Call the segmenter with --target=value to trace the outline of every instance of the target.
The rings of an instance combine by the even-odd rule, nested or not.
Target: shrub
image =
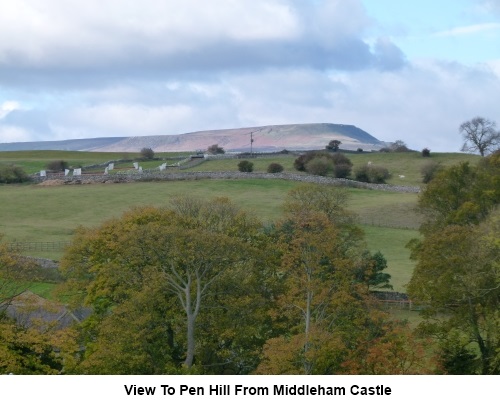
[[[331,159],[331,153],[324,151],[325,152],[321,151],[320,152],[316,151],[309,151],[304,154],[299,156],[294,162],[294,166],[296,170],[303,171],[307,171],[306,166],[310,161],[316,158],[319,158],[324,157],[328,159]],[[332,163],[333,165],[333,160]]]
[[[390,178],[390,174],[387,168],[380,166],[375,165],[371,165],[370,176],[370,181],[373,183],[385,183],[385,179],[386,180]]]
[[[430,157],[430,149],[426,148],[425,147],[422,151],[422,156],[425,157]]]
[[[324,156],[318,156],[307,162],[305,166],[307,172],[314,175],[325,176],[333,170],[333,164],[331,160]]]
[[[243,160],[238,163],[238,168],[240,172],[252,172],[253,170],[253,163],[247,160]]]
[[[357,152],[361,153],[362,151],[363,153],[363,149],[361,148],[357,148]]]
[[[226,151],[222,148],[224,147],[219,147],[218,144],[213,144],[215,145],[212,145],[207,148],[207,152],[214,155],[219,154],[224,154],[225,152]]]
[[[362,166],[355,169],[355,178],[357,181],[369,183],[370,182],[369,173],[369,165],[366,164]]]
[[[299,156],[294,162],[294,168],[299,171],[304,171],[306,170],[305,165],[308,161],[312,159],[311,152],[306,152],[308,153]]]
[[[337,164],[339,165],[334,165],[334,176],[337,178],[347,178],[351,173],[352,164]]]
[[[69,167],[68,163],[66,161],[60,160],[50,161],[46,166],[46,169],[52,171],[63,171]]]
[[[347,158],[344,154],[340,153],[335,153],[331,155],[334,167],[333,168],[335,177],[340,178],[344,178],[348,177],[351,173],[352,163],[349,158]]]
[[[284,168],[281,164],[277,163],[270,163],[267,169],[268,174],[269,173],[278,173],[283,172]]]
[[[353,166],[349,158],[347,158],[344,154],[340,153],[332,153],[334,154],[330,154],[330,156],[332,160],[334,165],[345,164]]]
[[[388,170],[384,167],[376,165],[371,165],[365,164],[355,170],[355,177],[357,181],[381,184],[386,182],[384,181],[390,178],[390,174]]]
[[[25,173],[23,169],[17,166],[11,165],[0,165],[0,183],[8,183],[6,184],[15,183],[19,183],[24,182],[29,180],[29,176]]]
[[[336,177],[346,177],[350,175],[352,164],[350,160],[342,153],[335,153],[311,151],[300,156],[295,160],[294,165],[295,168],[300,171],[306,171],[309,173],[323,176],[331,172],[333,172]]]
[[[421,168],[422,182],[426,184],[430,182],[435,176],[437,172],[441,169],[441,165],[439,163],[432,161],[425,163]]]
[[[394,152],[409,152],[411,151],[407,146],[405,142],[401,140],[396,140],[396,141],[392,143],[390,149]]]
[[[393,142],[392,142],[389,146],[381,148],[378,152],[387,152],[385,153],[392,152],[411,152],[413,151],[409,148],[408,148],[405,142],[401,140],[397,140]]]
[[[141,157],[145,159],[153,159],[155,154],[152,148],[148,148],[144,147],[146,148],[142,148],[140,152]]]

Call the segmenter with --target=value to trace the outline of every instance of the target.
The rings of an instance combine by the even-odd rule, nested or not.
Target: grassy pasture
[[[422,185],[421,169],[427,162],[432,161],[442,164],[444,166],[450,166],[465,161],[475,164],[480,160],[480,156],[461,153],[431,153],[431,157],[423,158],[420,152],[403,152],[401,153],[381,153],[351,154],[347,155],[353,164],[353,169],[369,162],[375,165],[381,165],[388,169],[392,176],[386,183],[398,185]],[[400,179],[399,175],[406,176]]]
[[[386,227],[369,226],[366,225],[362,226],[365,233],[365,238],[371,252],[381,251],[384,255],[388,263],[388,267],[385,271],[391,274],[391,283],[394,287],[394,291],[405,291],[405,286],[410,280],[413,270],[414,264],[409,258],[409,250],[404,247],[411,239],[420,237],[418,231],[413,229],[397,229]]]
[[[267,172],[267,168],[270,163],[280,163],[284,168],[284,172],[301,173],[294,169],[293,163],[297,157],[293,155],[280,155],[276,156],[267,156],[251,158],[245,158],[240,160],[248,160],[255,164],[253,168],[254,172]],[[238,171],[238,165],[240,159],[233,158],[235,159],[210,160],[192,168],[188,171]]]
[[[208,180],[165,182],[140,182],[129,184],[105,184],[62,186],[16,185],[0,186],[0,199],[2,206],[0,213],[0,233],[4,234],[4,241],[66,241],[70,239],[76,227],[80,225],[97,226],[107,219],[118,217],[125,211],[134,206],[146,205],[165,206],[173,196],[186,195],[207,198],[226,196],[245,209],[254,213],[265,222],[276,220],[282,215],[281,205],[288,191],[298,184],[293,181],[249,179],[247,180]],[[408,252],[404,247],[408,240],[418,235],[415,228],[418,224],[418,218],[413,210],[418,197],[414,194],[403,194],[371,190],[349,189],[351,194],[349,208],[358,214],[364,227],[369,248],[373,251],[381,250],[389,261],[389,271],[393,276],[393,283],[396,289],[400,291],[411,275],[412,264],[408,258]],[[58,259],[63,252],[50,251],[48,252],[35,252],[37,256]]]
[[[419,152],[397,153],[352,153],[346,154],[354,165],[353,169],[369,162],[387,167],[393,177],[388,180],[388,184],[401,185],[421,185],[421,169],[427,162],[432,161],[438,162],[445,166],[453,165],[462,161],[468,161],[472,163],[477,163],[481,157],[476,155],[457,153],[431,153],[431,157],[423,158]],[[48,163],[54,160],[65,160],[72,167],[88,166],[103,163],[107,161],[125,159],[139,159],[139,153],[125,152],[84,152],[62,151],[17,151],[15,152],[0,152],[0,163],[17,165],[21,167],[28,173],[34,173],[45,168]],[[284,166],[285,172],[297,173],[293,166],[296,155],[278,155],[276,156],[262,156],[250,159],[254,164],[254,172],[266,172],[269,163],[278,163]],[[195,172],[204,171],[237,171],[238,159],[223,159],[203,162],[202,164],[186,170]],[[155,157],[164,158],[172,158],[189,155],[189,152],[178,153],[174,152],[155,153]],[[156,168],[162,163],[156,160],[140,162],[143,169],[151,169]],[[133,169],[132,163],[120,163],[115,165],[116,171]],[[170,171],[178,171],[178,168],[169,168]],[[91,170],[100,173],[102,169]],[[399,178],[401,174],[405,178]]]
[[[104,163],[108,161],[126,159],[136,159],[140,158],[140,153],[124,152],[90,152],[68,151],[2,151],[0,154],[0,163],[7,164],[13,164],[21,167],[28,173],[34,173],[44,169],[49,162],[56,160],[64,160],[72,167],[87,166]],[[168,152],[154,154],[158,158],[169,157],[183,156],[188,154],[188,152],[178,153]],[[154,168],[161,164],[157,161],[145,162],[141,165],[151,164]],[[129,166],[133,167],[130,163]]]
[[[431,157],[427,158],[422,157],[420,153],[416,152],[398,153],[364,153],[360,154],[350,153],[346,155],[353,162],[353,173],[351,177],[354,178],[354,170],[358,167],[370,162],[376,165],[380,165],[386,167],[393,176],[387,182],[388,184],[414,186],[422,184],[421,168],[430,161],[438,162],[444,166],[448,166],[456,164],[463,161],[467,161],[474,164],[478,162],[480,157],[476,155],[465,154],[461,153],[431,153]],[[282,155],[276,156],[266,156],[249,159],[254,163],[254,172],[266,172],[269,164],[274,162],[282,165],[286,172],[299,173],[293,166],[296,156],[290,155],[288,156]],[[223,159],[207,161],[188,170],[189,171],[237,171],[238,159]],[[399,178],[400,174],[405,178]]]
[[[254,213],[264,222],[274,221],[282,215],[281,205],[288,191],[297,185],[292,181],[248,179],[244,180],[208,180],[165,182],[150,182],[127,184],[103,184],[72,186],[0,185],[0,231],[6,241],[69,241],[78,225],[97,226],[107,219],[120,216],[123,212],[134,206],[146,205],[163,206],[174,196],[187,195],[208,198],[225,195],[243,208]],[[418,237],[419,216],[415,211],[417,195],[359,189],[350,189],[351,199],[348,207],[357,214],[366,234],[366,240],[371,251],[381,250],[387,259],[395,290],[402,291],[409,280],[413,266],[405,245],[411,238]],[[431,159],[446,166],[465,161],[476,163],[480,158],[476,155],[431,153],[431,158],[423,158],[419,152],[404,153],[380,153],[348,154],[355,167],[370,161],[388,168],[394,174],[388,183],[404,185],[421,185],[420,168]],[[29,172],[36,172],[53,160],[64,160],[73,166],[97,164],[112,160],[137,158],[140,153],[109,153],[53,151],[17,152],[0,152],[0,162],[17,164]],[[282,164],[287,172],[296,172],[292,164],[297,157],[280,155],[254,158],[254,171],[265,172],[269,164],[274,162]],[[209,161],[185,171],[237,171],[238,158]],[[32,254],[54,259],[59,259],[62,252],[52,251]],[[140,162],[144,169],[159,167],[159,161]],[[133,167],[130,163],[116,164],[117,170],[127,170]],[[186,154],[157,153],[156,157],[173,157]],[[406,176],[400,179],[399,174]]]

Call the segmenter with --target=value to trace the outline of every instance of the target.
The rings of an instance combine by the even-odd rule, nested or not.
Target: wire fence
[[[43,241],[41,242],[14,242],[8,243],[9,250],[14,251],[21,251],[25,252],[28,251],[32,252],[55,251],[61,251],[71,244],[67,241]]]

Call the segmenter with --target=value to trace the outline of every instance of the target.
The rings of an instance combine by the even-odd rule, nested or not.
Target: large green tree
[[[500,284],[499,269],[500,253],[498,236],[500,232],[498,206],[500,202],[500,156],[497,152],[475,167],[464,163],[442,171],[431,182],[420,198],[419,205],[425,215],[425,221],[421,229],[423,240],[411,242],[412,258],[417,261],[413,276],[408,286],[408,292],[413,299],[424,305],[422,330],[438,338],[442,345],[442,360],[447,372],[497,374],[500,370],[498,359],[500,347]],[[476,361],[469,361],[473,353],[478,353]]]
[[[309,212],[284,220],[276,230],[278,237],[276,245],[283,254],[278,275],[283,289],[277,294],[276,305],[273,309],[277,336],[271,336],[265,344],[260,364],[256,371],[260,374],[296,374],[383,373],[389,371],[393,374],[414,373],[422,372],[421,360],[422,349],[410,332],[399,336],[402,329],[397,322],[391,322],[370,294],[368,284],[357,279],[358,268],[373,266],[371,256],[363,254],[362,245],[356,240],[348,237],[321,212]]]
[[[260,298],[267,286],[264,273],[272,266],[272,260],[267,260],[267,253],[258,246],[263,242],[259,223],[224,198],[206,202],[189,199],[177,199],[171,208],[144,208],[132,210],[119,219],[113,220],[96,229],[82,229],[61,263],[67,279],[65,290],[94,309],[94,314],[86,323],[82,331],[82,343],[86,348],[85,357],[78,369],[82,372],[103,373],[152,373],[181,372],[180,365],[198,372],[249,372],[255,365],[261,340],[265,339],[267,324],[261,317],[265,317],[265,305]],[[123,332],[123,339],[114,339],[119,330]],[[125,329],[121,326],[126,318],[130,327]]]
[[[437,231],[448,225],[474,225],[483,221],[494,206],[500,203],[500,152],[484,159],[478,166],[473,166],[466,162],[441,170],[427,186],[419,198],[419,207],[424,216],[424,223],[421,230],[424,234]]]
[[[499,218],[498,213],[488,218],[490,224],[478,226],[449,226],[426,237],[414,252],[414,258],[418,260],[408,291],[412,298],[425,305],[424,316],[426,320],[424,329],[446,343],[457,332],[462,332],[465,343],[475,346],[479,355],[477,371],[482,374],[497,374],[500,370],[500,366],[495,359],[500,349],[500,284],[499,271],[500,251],[498,246]],[[495,236],[489,232],[497,232]]]

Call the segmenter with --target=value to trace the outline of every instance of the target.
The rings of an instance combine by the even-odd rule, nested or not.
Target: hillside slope
[[[163,135],[110,138],[83,139],[77,140],[0,144],[0,150],[71,150],[111,152],[136,152],[145,147],[150,147],[156,152],[205,150],[210,145],[217,144],[227,151],[246,151],[250,150],[251,143],[250,139],[253,138],[253,151],[277,151],[285,149],[293,150],[316,149],[323,149],[331,140],[336,139],[342,142],[342,149],[349,149],[378,150],[385,144],[356,126],[338,124],[320,123],[313,124],[275,125],[256,127],[202,131],[177,135]]]

